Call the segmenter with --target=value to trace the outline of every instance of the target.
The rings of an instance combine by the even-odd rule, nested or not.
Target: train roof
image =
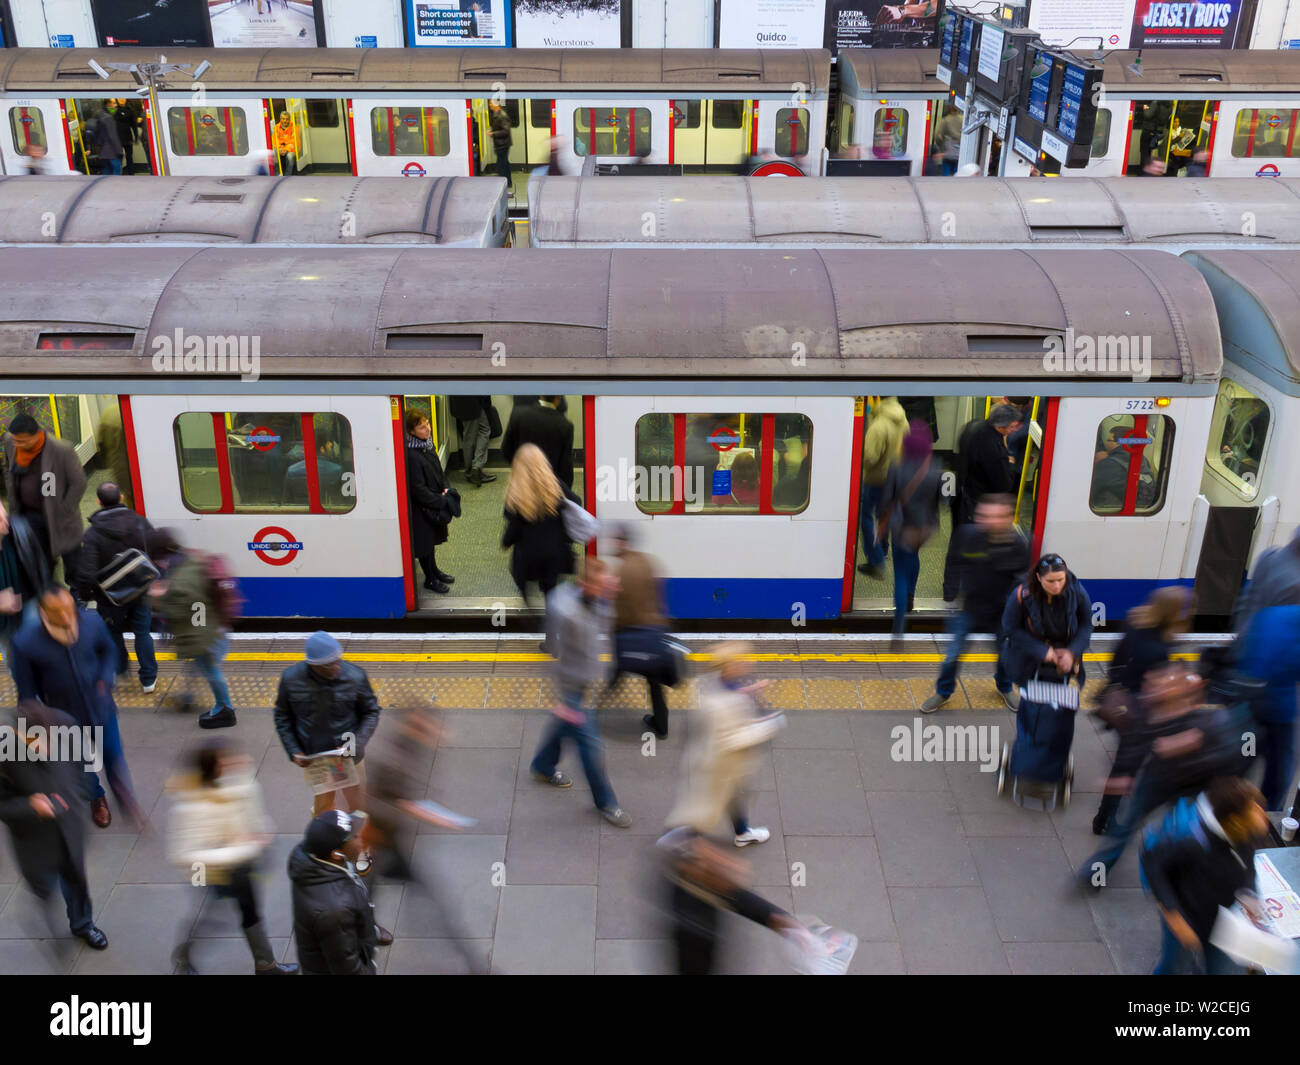
[[[1224,346],[1234,364],[1241,365],[1291,395],[1300,395],[1300,252],[1280,249],[1214,250],[1185,253],[1184,258],[1204,273],[1218,309]]]
[[[607,87],[623,91],[664,87],[697,91],[738,91],[752,87],[790,93],[792,85],[804,85],[808,94],[825,93],[830,81],[830,53],[825,50],[775,49],[541,49],[441,48],[166,49],[168,61],[197,65],[206,59],[212,66],[201,79],[208,90],[254,89],[269,95],[279,88],[326,90],[336,86],[371,90],[450,89],[487,89],[497,81],[531,90]],[[136,63],[158,61],[159,51],[145,48],[83,49],[0,49],[0,84],[7,93],[64,89],[106,94],[116,88],[126,94],[136,87],[129,73],[115,70],[107,83],[88,67],[88,61]],[[171,89],[185,92],[190,81],[183,74],[171,76]]]
[[[1300,61],[1285,50],[1247,49],[1230,50],[1155,48],[1142,50],[1140,76],[1128,68],[1139,58],[1136,50],[1107,51],[1103,61],[1103,82],[1109,92],[1140,99],[1144,93],[1163,93],[1220,88],[1231,93],[1293,91],[1300,89]],[[842,72],[846,65],[861,94],[928,92],[946,96],[948,88],[935,76],[939,58],[939,49],[846,49],[838,52]],[[1076,52],[1081,60],[1095,62],[1090,52]]]
[[[0,248],[0,375],[9,377],[94,376],[157,377],[159,353],[239,332],[259,342],[262,377],[326,378],[415,376],[639,379],[760,378],[789,385],[799,379],[1132,380],[1128,365],[1100,373],[1090,366],[1046,360],[1054,337],[1149,338],[1151,380],[1192,383],[1216,379],[1223,361],[1214,306],[1200,272],[1176,256],[1154,251],[963,251],[505,250],[206,248],[54,248]],[[93,334],[80,351],[75,333]],[[194,364],[195,378],[211,366]]]
[[[539,247],[632,244],[771,244],[780,246],[890,244],[1020,244],[1075,242],[1118,244],[1216,242],[1300,245],[1300,180],[1243,178],[1152,181],[1112,179],[840,177],[807,180],[712,176],[690,177],[555,177],[538,177],[530,193],[530,237]],[[645,235],[644,214],[654,213],[653,236]]]
[[[298,245],[404,244],[479,246],[496,225],[504,225],[506,182],[500,178],[439,177],[422,182],[405,178],[283,177],[18,176],[0,179],[0,244],[187,243],[210,244],[288,243]]]

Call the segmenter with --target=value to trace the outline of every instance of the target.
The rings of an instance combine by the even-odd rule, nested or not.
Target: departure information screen
[[[1086,86],[1086,76],[1085,71],[1075,66],[1067,64],[1064,68],[1062,83],[1060,105],[1056,125],[1059,132],[1068,142],[1073,143],[1077,140],[1079,120],[1085,98]]]

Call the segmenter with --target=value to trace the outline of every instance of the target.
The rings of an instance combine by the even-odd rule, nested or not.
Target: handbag
[[[1023,686],[1023,695],[1032,702],[1052,706],[1060,709],[1079,710],[1079,689],[1060,674],[1059,670],[1053,668],[1046,671],[1041,669],[1035,672],[1035,677]]]
[[[127,606],[141,598],[161,574],[141,548],[130,548],[117,554],[96,573],[96,583],[106,599],[115,606]]]
[[[1111,682],[1103,692],[1100,702],[1095,712],[1096,717],[1119,734],[1127,733],[1134,725],[1136,718],[1133,693],[1119,683]]]
[[[597,518],[585,509],[566,499],[561,510],[565,533],[569,540],[576,543],[587,544],[598,535],[600,526]]]

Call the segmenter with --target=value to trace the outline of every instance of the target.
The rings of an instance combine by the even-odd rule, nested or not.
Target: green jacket
[[[175,648],[178,655],[185,658],[194,658],[207,652],[221,635],[224,625],[214,606],[206,572],[201,560],[186,555],[172,565],[165,576],[166,590],[156,602],[157,608],[166,620],[175,641]],[[204,607],[201,611],[194,609],[200,604]]]

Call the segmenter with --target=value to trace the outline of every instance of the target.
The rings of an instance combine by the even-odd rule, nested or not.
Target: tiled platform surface
[[[1086,901],[1068,891],[1069,874],[1096,842],[1089,829],[1111,742],[1081,714],[1075,739],[1076,799],[1069,809],[1048,814],[1021,809],[995,794],[995,776],[974,763],[898,762],[896,727],[923,724],[996,726],[999,743],[1014,736],[1014,718],[995,704],[990,663],[969,663],[950,709],[922,720],[914,708],[929,692],[935,663],[761,662],[755,671],[776,678],[766,701],[790,711],[789,726],[761,757],[750,819],[773,830],[770,843],[745,850],[757,891],[787,909],[856,931],[862,941],[853,972],[1101,973],[1150,971],[1158,952],[1158,917],[1139,889],[1134,856],[1126,855],[1101,895]],[[634,825],[623,832],[599,820],[571,748],[560,764],[577,778],[572,790],[556,791],[531,781],[527,765],[547,717],[544,662],[365,663],[384,707],[432,697],[443,707],[451,735],[427,764],[427,795],[479,820],[468,833],[423,832],[413,846],[416,864],[437,880],[436,902],[410,889],[371,879],[380,918],[398,937],[379,960],[385,973],[623,973],[672,970],[654,846],[676,793],[685,714],[675,717],[668,740],[647,744],[639,719],[647,706],[642,681],[627,678],[599,704],[609,775]],[[106,831],[90,830],[89,867],[97,917],[113,944],[99,954],[78,945],[59,955],[35,936],[35,912],[7,845],[0,850],[0,972],[155,973],[168,972],[173,929],[192,919],[198,892],[166,859],[167,779],[181,751],[201,736],[192,716],[159,708],[159,697],[186,684],[167,661],[157,693],[146,698],[123,682],[120,719],[138,794],[153,820],[153,833],[138,835],[120,818]],[[233,662],[229,672],[240,724],[230,732],[254,757],[275,833],[260,891],[273,942],[287,959],[295,955],[285,858],[310,817],[306,785],[277,742],[269,709],[282,662]],[[787,971],[781,946],[774,934],[728,915],[722,970],[761,973]],[[249,963],[232,903],[218,906],[195,962],[206,972],[246,972]],[[401,650],[451,654],[448,641],[404,642]],[[694,705],[689,683],[671,695],[674,708]],[[384,653],[379,643],[349,644],[356,655]],[[535,652],[536,644],[514,643],[513,653]],[[276,650],[300,654],[300,638]]]

